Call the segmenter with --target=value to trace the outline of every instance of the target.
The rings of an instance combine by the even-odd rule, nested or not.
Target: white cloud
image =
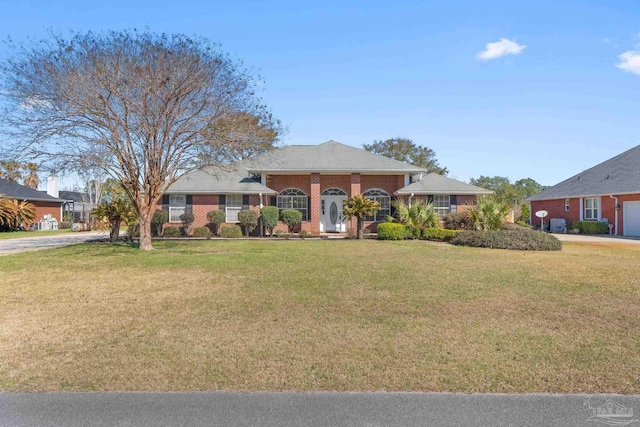
[[[620,62],[615,66],[625,71],[640,75],[640,51],[627,51],[619,55]]]
[[[476,58],[480,60],[487,61],[499,58],[508,55],[519,55],[526,47],[525,45],[521,45],[514,41],[502,38],[497,42],[487,43],[484,50],[477,54]]]

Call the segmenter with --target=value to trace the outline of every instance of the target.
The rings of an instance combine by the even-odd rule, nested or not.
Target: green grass
[[[0,232],[0,240],[30,237],[38,237],[56,235],[72,233],[70,229],[63,229],[61,230],[53,230],[31,231],[22,231],[4,232]]]
[[[640,251],[568,244],[559,252],[521,252],[470,248],[420,241],[217,241],[155,242],[156,250],[147,254],[127,245],[92,244],[0,257],[0,389],[11,391],[62,390],[399,390],[477,392],[639,393],[640,339],[640,278],[637,272]]]

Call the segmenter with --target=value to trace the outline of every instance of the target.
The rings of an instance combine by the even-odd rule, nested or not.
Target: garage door
[[[623,234],[626,236],[640,236],[640,201],[635,201],[631,202],[623,202]]]

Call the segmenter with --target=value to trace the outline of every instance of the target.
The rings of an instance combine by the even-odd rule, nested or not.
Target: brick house
[[[281,209],[296,209],[302,213],[303,220],[296,231],[305,230],[315,235],[322,233],[345,232],[350,228],[355,228],[355,218],[350,225],[341,214],[343,201],[355,194],[361,194],[380,203],[382,209],[365,221],[365,228],[375,232],[377,223],[385,220],[392,212],[391,201],[396,198],[412,201],[419,197],[433,202],[439,215],[443,216],[453,211],[460,211],[476,203],[476,196],[491,193],[487,190],[435,174],[425,174],[423,169],[415,166],[333,141],[329,141],[320,145],[290,146],[277,149],[252,159],[240,162],[227,169],[210,169],[197,171],[183,176],[168,189],[162,201],[162,208],[168,211],[171,225],[177,225],[181,214],[194,213],[196,227],[207,225],[206,213],[213,210],[223,210],[226,214],[226,223],[237,223],[237,212],[243,209],[259,209],[264,206],[276,206]],[[280,224],[276,230],[286,230],[285,224]]]
[[[545,209],[549,214],[545,219],[546,224],[552,218],[566,219],[568,226],[571,221],[604,221],[613,226],[611,234],[629,236],[640,236],[640,145],[563,181],[525,200],[531,205],[532,224],[537,224],[540,220],[534,216],[535,212]]]
[[[61,222],[63,206],[66,201],[57,197],[54,197],[44,192],[19,184],[15,182],[0,178],[0,197],[14,199],[21,201],[25,200],[36,206],[36,222],[48,215],[50,215],[59,222]]]

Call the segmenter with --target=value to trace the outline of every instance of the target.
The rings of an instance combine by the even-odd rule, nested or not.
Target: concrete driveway
[[[640,245],[640,237],[628,237],[604,235],[560,234],[551,234],[564,242],[589,243],[601,243],[609,245],[619,245],[623,246],[636,245]]]
[[[576,426],[639,425],[640,396],[532,394],[526,395],[491,394],[411,393],[321,393],[269,392],[257,393],[199,392],[190,393],[0,393],[0,426],[147,426],[151,427],[174,426],[275,426],[279,427],[296,426],[484,426]],[[617,409],[615,415],[596,416],[599,408],[605,408],[609,405]]]
[[[107,232],[100,231],[98,232],[83,232],[49,236],[8,239],[0,240],[0,255],[5,255],[37,250],[66,246],[109,237]]]

